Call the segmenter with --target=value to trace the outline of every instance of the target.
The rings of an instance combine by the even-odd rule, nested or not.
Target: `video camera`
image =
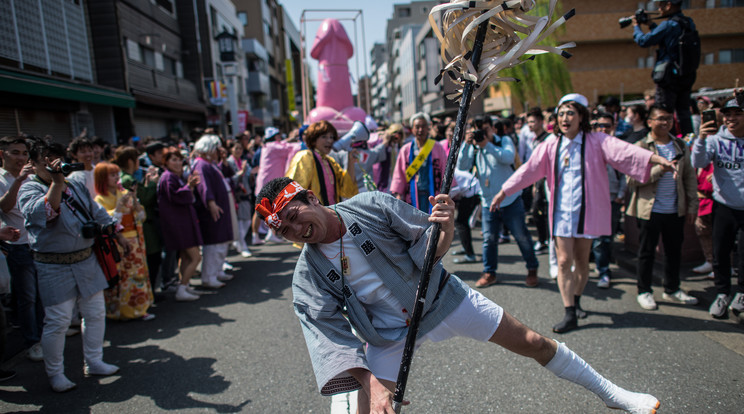
[[[640,8],[635,12],[634,16],[632,16],[620,18],[618,21],[621,29],[627,27],[633,23],[633,18],[635,17],[636,21],[640,24],[647,24],[651,20],[650,15],[645,9]],[[651,14],[657,14],[656,12]]]
[[[113,235],[115,231],[114,225],[112,224],[102,226],[97,223],[92,221],[87,221],[89,222],[85,222],[81,228],[81,234],[84,238],[89,239],[93,239],[101,235]]]
[[[61,163],[56,171],[49,167],[46,167],[46,170],[51,173],[61,173],[66,176],[75,171],[85,171],[84,163]]]

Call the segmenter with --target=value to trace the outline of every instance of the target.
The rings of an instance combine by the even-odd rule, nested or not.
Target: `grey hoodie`
[[[713,179],[713,196],[714,200],[736,210],[744,210],[744,137],[735,137],[727,128],[722,127],[716,135],[708,136],[705,140],[697,139],[693,147],[692,156],[692,165],[696,168],[705,168],[709,163],[714,162]]]

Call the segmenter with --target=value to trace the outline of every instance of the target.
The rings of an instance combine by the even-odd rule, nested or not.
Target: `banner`
[[[224,83],[217,81],[210,81],[208,84],[208,88],[209,102],[213,105],[220,106],[224,105],[227,101],[227,95],[226,86]]]

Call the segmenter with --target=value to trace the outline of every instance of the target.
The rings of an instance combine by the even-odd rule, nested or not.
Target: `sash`
[[[416,157],[407,168],[405,172],[406,174],[406,180],[410,182],[415,175],[424,163],[426,159],[429,155],[435,145],[436,141],[432,139],[427,139],[425,145],[421,148],[419,153]],[[413,151],[413,145],[410,150]]]

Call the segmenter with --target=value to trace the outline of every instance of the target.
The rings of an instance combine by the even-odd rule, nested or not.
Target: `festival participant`
[[[440,189],[444,170],[446,165],[447,154],[442,146],[432,139],[428,138],[431,121],[429,115],[422,111],[411,116],[410,122],[415,139],[402,146],[397,158],[395,168],[390,187],[391,193],[397,198],[403,200],[424,211],[431,211],[430,207],[426,201],[428,197],[436,195]]]
[[[253,191],[250,182],[250,167],[247,161],[242,160],[242,156],[244,149],[242,142],[238,141],[231,142],[230,153],[231,155],[223,162],[227,163],[235,173],[232,178],[233,188],[237,206],[237,211],[238,231],[234,247],[240,252],[241,256],[247,258],[252,256],[245,239],[251,227]]]
[[[386,130],[379,133],[378,137],[382,136],[387,137],[389,143],[386,147],[386,158],[382,161],[373,167],[375,183],[379,191],[389,192],[392,177],[398,152],[404,135],[403,125],[395,123],[389,126]],[[374,141],[369,145],[375,145],[378,143]]]
[[[329,395],[359,389],[359,412],[392,413],[392,397],[407,332],[408,310],[413,308],[416,289],[433,223],[440,223],[441,231],[435,257],[441,258],[447,251],[454,236],[454,203],[446,193],[427,199],[433,206],[431,216],[383,192],[367,192],[330,207],[323,206],[316,195],[288,178],[272,180],[260,191],[257,211],[287,240],[305,243],[294,273],[293,283],[294,307],[301,324],[321,395]],[[558,376],[581,385],[598,395],[607,406],[639,413],[652,413],[660,404],[652,395],[631,392],[619,387],[603,377],[566,346],[532,331],[477,291],[472,290],[457,277],[446,272],[437,258],[424,307],[417,346],[428,340],[436,342],[458,336],[493,342],[515,353],[532,358]]]
[[[312,124],[308,127],[304,134],[305,143],[309,149],[296,153],[285,175],[317,194],[322,203],[326,206],[336,204],[343,198],[348,198],[358,194],[358,189],[355,178],[356,150],[349,151],[348,169],[344,170],[338,163],[329,156],[333,144],[338,138],[337,131],[330,122],[320,121]]]
[[[199,248],[203,243],[194,204],[196,200],[193,191],[200,182],[199,174],[194,172],[185,181],[183,177],[183,156],[177,148],[170,148],[165,151],[164,156],[166,170],[162,175],[157,188],[158,201],[161,212],[161,224],[163,229],[164,243],[167,251],[178,251],[180,258],[180,281],[174,298],[178,301],[192,301],[199,298],[198,293],[189,287],[189,283],[201,259]]]
[[[233,237],[231,217],[228,209],[232,208],[229,202],[228,190],[223,176],[216,163],[219,158],[218,152],[222,142],[217,135],[204,135],[195,143],[194,150],[196,157],[192,165],[192,170],[198,173],[201,179],[196,188],[196,202],[195,207],[204,244],[202,250],[203,259],[202,266],[202,286],[209,288],[220,288],[224,286],[223,281],[229,280],[232,276],[224,277],[222,269],[228,249],[227,242],[232,241]]]
[[[119,281],[117,285],[104,291],[106,306],[107,318],[121,320],[140,319],[146,321],[154,319],[155,315],[147,312],[154,300],[148,272],[145,250],[145,243],[142,227],[145,217],[145,212],[136,197],[136,188],[130,192],[122,187],[120,181],[120,169],[114,164],[106,162],[101,162],[94,168],[94,176],[97,195],[94,200],[102,207],[123,227],[121,233],[127,240],[131,248],[130,253],[122,256],[118,264],[119,276]]]
[[[744,312],[744,244],[740,234],[744,229],[744,171],[741,167],[741,149],[744,145],[744,109],[735,99],[731,99],[721,110],[724,122],[723,127],[719,130],[715,121],[709,121],[701,125],[700,136],[695,142],[692,152],[692,165],[697,168],[704,168],[713,162],[713,267],[715,286],[717,295],[708,312],[715,318],[726,317],[729,306],[735,314]],[[739,235],[738,252],[738,279],[737,288],[732,289],[731,278],[731,252]]]
[[[19,207],[25,219],[38,276],[39,290],[45,313],[43,332],[41,340],[46,370],[52,389],[58,393],[74,389],[76,385],[64,375],[64,358],[65,334],[70,325],[76,302],[82,317],[82,332],[85,373],[91,375],[111,375],[119,371],[119,367],[103,362],[103,345],[106,311],[102,290],[109,286],[91,248],[94,242],[92,235],[83,232],[83,222],[77,214],[77,205],[87,209],[100,231],[113,231],[115,221],[89,196],[83,180],[72,178],[66,181],[60,170],[62,154],[50,154],[40,146],[34,145],[29,152],[36,174],[33,179],[22,186],[18,196]],[[130,253],[130,246],[120,232],[115,234],[126,255]]]
[[[536,147],[528,162],[522,165],[504,184],[491,203],[491,209],[498,208],[504,199],[546,176],[552,200],[549,204],[549,214],[551,233],[555,239],[558,259],[558,284],[565,310],[565,317],[552,328],[555,333],[564,333],[577,328],[577,312],[581,313],[580,298],[588,280],[588,262],[593,238],[611,233],[609,187],[606,164],[644,183],[648,179],[652,163],[661,165],[667,170],[674,171],[674,165],[658,155],[602,133],[591,133],[587,98],[579,94],[568,94],[560,100],[557,111],[558,119],[558,129],[555,134]]]

